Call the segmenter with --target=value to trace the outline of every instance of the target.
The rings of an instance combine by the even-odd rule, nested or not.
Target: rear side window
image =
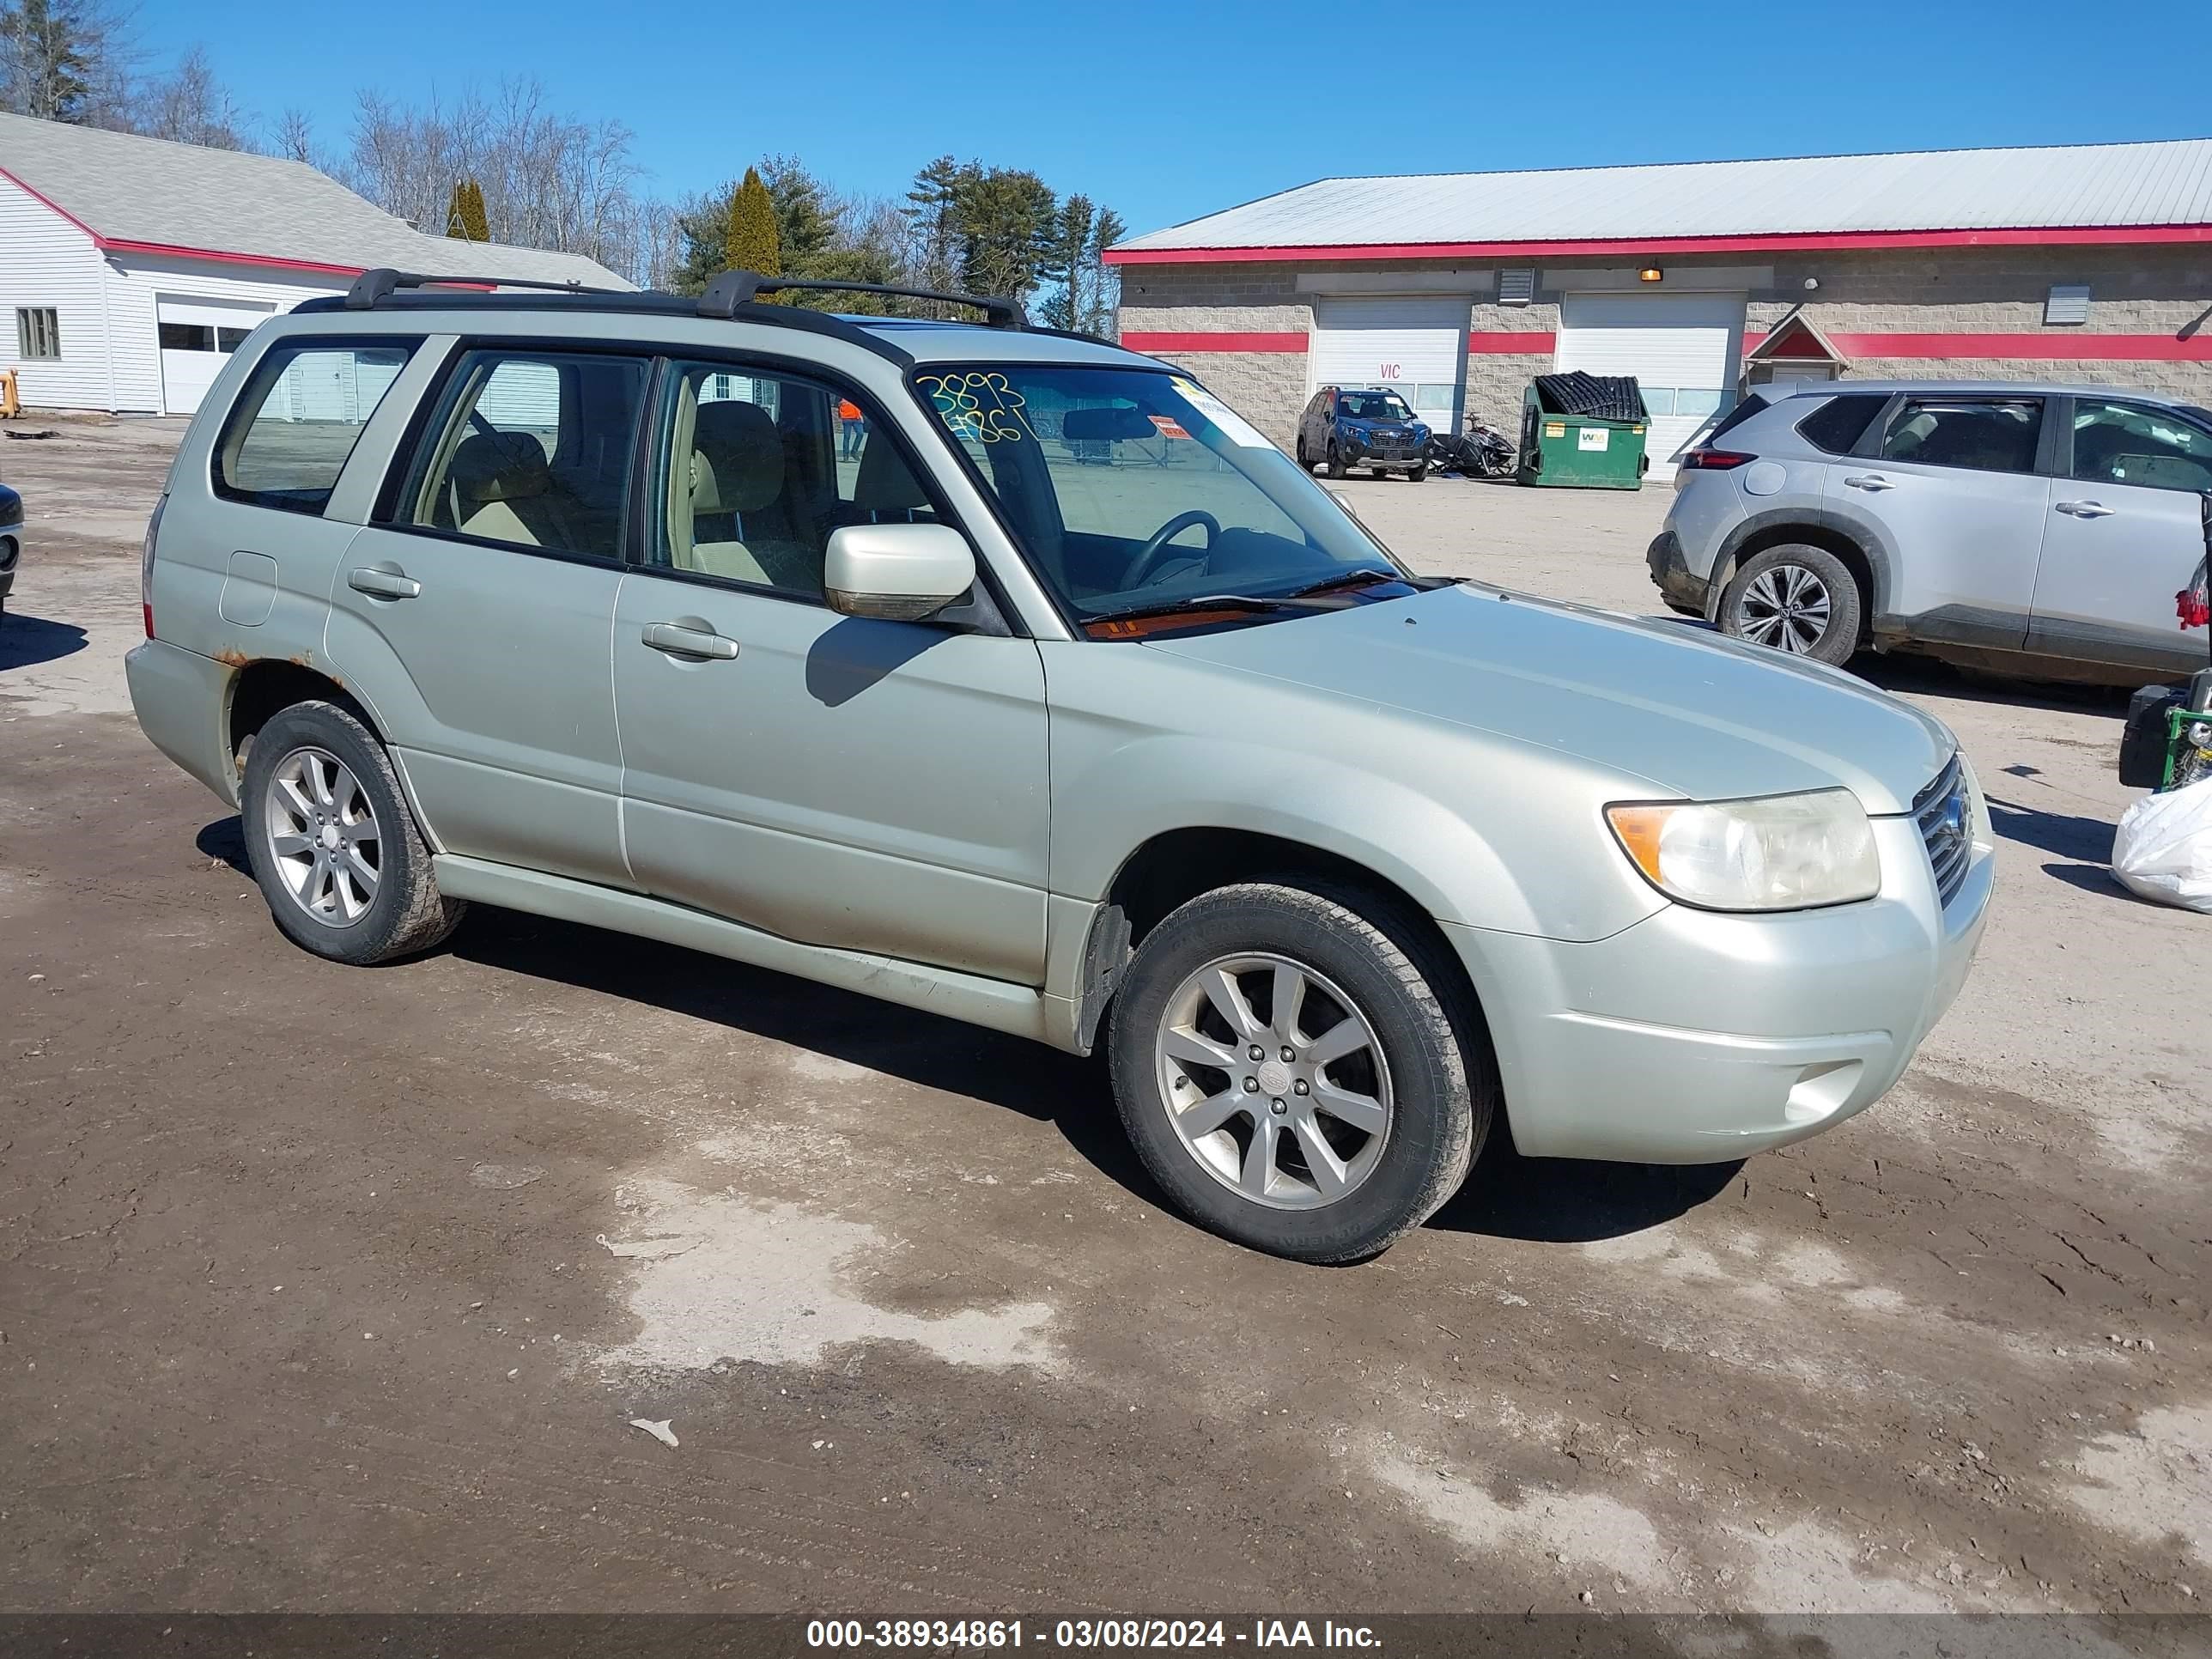
[[[2028,473],[2033,472],[2042,410],[2041,399],[1971,399],[1917,398],[1905,400],[1885,432],[1881,453],[1883,459],[1989,471]]]
[[[613,562],[620,557],[632,452],[650,365],[644,358],[521,349],[468,350],[456,364],[408,476],[393,524],[513,546]]]
[[[1814,447],[1832,455],[1849,455],[1854,449],[1887,400],[1883,395],[1852,394],[1832,397],[1796,424],[1796,431]]]
[[[322,513],[363,428],[417,346],[420,340],[380,339],[350,343],[304,342],[275,347],[261,361],[227,422],[213,459],[213,486],[218,496],[247,504],[311,514]]]

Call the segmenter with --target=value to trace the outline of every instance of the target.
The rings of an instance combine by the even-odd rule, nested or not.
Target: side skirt
[[[445,895],[647,938],[831,986],[1016,1036],[1068,1047],[1048,1005],[1058,1002],[1036,989],[951,969],[845,950],[808,945],[665,901],[474,858],[438,854],[432,863],[439,890]]]

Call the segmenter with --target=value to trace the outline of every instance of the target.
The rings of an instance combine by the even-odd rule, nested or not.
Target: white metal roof
[[[1120,250],[1607,240],[1735,235],[2212,225],[2212,138],[2100,145],[1963,150],[1516,172],[1327,179],[1121,243]]]
[[[0,113],[0,169],[76,220],[102,242],[358,269],[379,266],[619,288],[631,285],[584,256],[492,244],[465,245],[424,234],[307,164],[247,153],[212,149]]]

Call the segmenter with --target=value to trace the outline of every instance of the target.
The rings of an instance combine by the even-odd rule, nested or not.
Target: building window
[[[2086,285],[2054,285],[2048,291],[2045,319],[2045,325],[2081,325],[2088,321],[2090,288]]]
[[[19,307],[16,312],[19,357],[27,361],[59,359],[61,356],[58,310],[53,307]]]

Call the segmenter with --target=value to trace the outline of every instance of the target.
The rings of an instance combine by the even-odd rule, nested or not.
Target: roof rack
[[[897,285],[802,277],[772,277],[748,270],[727,270],[714,277],[696,305],[699,316],[723,319],[732,319],[738,307],[753,302],[759,295],[783,291],[811,290],[878,295],[968,307],[983,311],[987,327],[1022,330],[1029,325],[1021,301],[1012,296],[982,296]]]
[[[346,310],[370,310],[400,289],[416,289],[428,286],[447,286],[480,289],[515,288],[579,294],[619,294],[625,290],[591,287],[574,282],[552,282],[500,276],[421,274],[386,267],[365,270],[352,283],[343,302]]]

